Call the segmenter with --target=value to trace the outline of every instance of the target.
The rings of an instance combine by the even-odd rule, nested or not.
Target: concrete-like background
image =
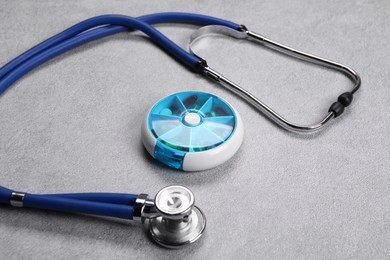
[[[363,84],[350,108],[317,135],[302,136],[289,133],[277,127],[254,109],[221,87],[186,69],[139,33],[123,33],[88,44],[59,57],[31,72],[0,97],[0,186],[36,193],[54,193],[100,191],[155,194],[162,187],[172,184],[186,185],[195,193],[197,203],[207,215],[208,223],[205,235],[200,242],[179,250],[166,250],[149,241],[137,223],[84,216],[6,207],[0,207],[0,259],[124,259],[128,258],[157,259],[183,258],[198,259],[389,259],[390,255],[390,122],[389,53],[390,1],[344,1],[332,0],[310,1],[94,1],[2,1],[0,5],[0,66],[45,39],[82,20],[99,14],[114,13],[134,16],[163,11],[183,11],[212,15],[244,24],[254,31],[292,47],[346,64],[361,73]],[[149,107],[158,100],[169,94],[187,90],[199,90],[214,93],[232,103],[241,114],[245,127],[245,140],[239,152],[228,162],[212,170],[193,173],[182,173],[159,165],[144,151],[140,138],[140,123]],[[214,68],[245,87],[287,118],[300,123],[312,123],[324,116],[331,103],[343,92],[351,88],[351,82],[341,74],[291,59],[250,43],[234,41],[224,38],[205,39],[200,52]],[[156,26],[184,48],[191,34],[198,27],[174,24]]]

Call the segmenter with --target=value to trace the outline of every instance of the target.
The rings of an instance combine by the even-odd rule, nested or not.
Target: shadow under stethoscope
[[[26,208],[22,209],[14,208],[10,206],[0,206],[1,210],[3,214],[12,215],[12,218],[7,218],[6,226],[12,226],[20,230],[26,229],[52,233],[73,237],[82,238],[87,238],[97,240],[103,239],[116,244],[130,245],[138,240],[138,235],[140,239],[144,236],[141,231],[143,226],[131,221],[119,219],[104,217],[85,215],[70,213],[66,213]],[[27,214],[30,217],[28,222],[24,221]],[[135,239],[129,239],[129,232],[134,232],[131,236]]]
[[[26,208],[20,209],[5,205],[0,205],[1,212],[4,216],[2,218],[7,218],[7,223],[1,222],[0,225],[6,225],[15,228],[23,233],[23,230],[29,231],[30,235],[32,230],[38,233],[51,233],[57,235],[59,234],[68,239],[77,239],[101,240],[122,247],[131,247],[138,250],[150,250],[151,248],[162,249],[169,253],[169,249],[163,247],[154,242],[149,232],[142,223],[129,220],[78,214],[57,212]],[[186,250],[193,251],[202,246],[204,238],[196,243],[185,246]],[[25,219],[28,214],[28,223]],[[4,215],[12,216],[7,217]]]

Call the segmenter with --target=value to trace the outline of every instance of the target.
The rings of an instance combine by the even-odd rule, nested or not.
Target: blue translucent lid
[[[152,109],[149,116],[149,127],[155,138],[162,143],[173,149],[188,152],[197,152],[209,150],[225,142],[230,138],[234,131],[236,126],[236,117],[232,108],[223,100],[211,94],[200,92],[183,92],[168,96],[156,104]]]

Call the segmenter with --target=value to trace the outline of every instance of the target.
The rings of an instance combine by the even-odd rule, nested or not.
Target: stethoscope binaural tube
[[[266,38],[256,33],[249,31],[245,26],[214,17],[188,13],[158,13],[135,18],[118,15],[105,15],[92,18],[77,24],[31,49],[7,64],[0,71],[0,94],[4,92],[10,85],[31,70],[48,60],[60,54],[87,42],[129,29],[140,29],[165,50],[177,59],[187,66],[215,81],[242,98],[280,126],[294,132],[312,132],[320,129],[333,118],[340,116],[353,100],[353,94],[360,88],[361,80],[358,74],[350,68],[344,65],[296,50]],[[208,66],[207,62],[203,59],[182,49],[149,24],[173,22],[207,25],[222,26],[233,31],[233,35],[241,34],[240,38],[244,38],[255,41],[267,47],[299,59],[318,65],[328,67],[347,75],[355,83],[352,91],[341,94],[334,103],[330,106],[326,115],[320,122],[309,125],[305,125],[293,123],[284,118],[248,91]]]
[[[81,214],[93,215],[141,221],[149,231],[153,239],[160,245],[170,248],[177,248],[194,242],[198,240],[204,232],[206,225],[206,219],[202,211],[194,205],[195,201],[193,193],[188,189],[182,186],[168,186],[159,191],[154,199],[149,199],[147,194],[101,193],[50,194],[44,194],[40,195],[14,191],[0,186],[0,204],[10,205],[14,207],[25,208],[31,208]]]
[[[205,15],[186,13],[156,13],[135,18],[119,15],[104,15],[91,18],[81,22],[37,45],[14,59],[5,65],[0,70],[0,94],[6,90],[12,83],[29,71],[39,65],[69,50],[88,42],[121,32],[134,29],[139,29],[147,34],[159,44],[163,44],[165,49],[169,49],[172,54],[182,60],[188,66],[195,68],[196,64],[200,59],[184,50],[169,40],[164,42],[160,41],[166,37],[151,26],[145,26],[145,24],[170,23],[181,23],[194,24],[203,26],[208,25],[219,25],[234,29],[238,29],[239,25],[229,21]],[[9,84],[2,84],[3,78],[13,70],[17,68],[27,61],[32,62],[31,68],[20,71],[15,75],[21,75],[11,80]],[[44,54],[37,59],[31,59],[41,53]],[[54,47],[56,49],[49,50]]]
[[[345,92],[338,96],[337,100],[329,107],[328,112],[323,119],[316,123],[308,125],[294,123],[286,119],[250,92],[234,82],[208,66],[205,61],[203,65],[203,74],[212,80],[217,82],[243,99],[248,103],[257,109],[278,125],[287,130],[294,132],[299,132],[304,133],[317,131],[325,126],[330,120],[339,116],[344,112],[345,108],[351,104],[353,99],[353,94],[361,87],[361,79],[357,72],[350,68],[342,64],[303,52],[292,48],[271,40],[263,36],[248,30],[244,25],[240,25],[240,29],[236,30],[223,26],[213,25],[203,27],[192,34],[189,48],[191,53],[199,57],[195,52],[193,46],[199,40],[205,37],[216,34],[223,35],[241,40],[248,40],[279,52],[285,55],[317,65],[332,69],[343,74],[349,78],[354,84],[351,91]]]

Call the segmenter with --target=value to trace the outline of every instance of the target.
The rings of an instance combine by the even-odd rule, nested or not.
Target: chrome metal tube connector
[[[25,206],[23,204],[24,198],[26,193],[24,192],[18,192],[14,191],[16,192],[12,192],[10,200],[10,205],[14,207],[21,207]]]

